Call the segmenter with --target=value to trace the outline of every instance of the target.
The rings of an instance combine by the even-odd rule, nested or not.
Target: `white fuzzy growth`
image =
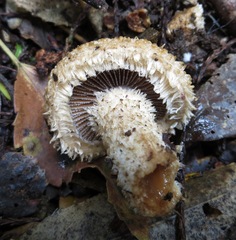
[[[157,164],[164,165],[168,162],[168,159],[164,159],[160,156],[157,158],[153,157],[159,154],[154,151],[160,151],[160,146],[164,149],[164,143],[162,139],[162,133],[163,129],[155,122],[155,110],[151,103],[144,94],[137,90],[121,88],[116,88],[108,91],[97,93],[97,105],[89,109],[88,111],[94,118],[94,120],[97,124],[97,130],[102,137],[103,144],[107,150],[107,155],[113,159],[113,169],[117,170],[118,174],[117,178],[118,184],[125,191],[133,192],[139,179],[154,171]]]

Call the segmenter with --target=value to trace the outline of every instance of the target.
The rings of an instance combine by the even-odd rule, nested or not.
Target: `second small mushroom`
[[[175,128],[182,129],[188,122],[192,115],[194,95],[190,76],[184,72],[184,66],[181,62],[175,61],[175,57],[165,50],[146,40],[133,39],[121,37],[112,39],[102,39],[81,45],[59,62],[51,74],[46,93],[47,120],[54,135],[52,141],[62,152],[66,153],[73,159],[79,156],[82,161],[92,161],[100,156],[106,156],[113,160],[112,172],[117,175],[117,184],[125,198],[129,203],[130,207],[135,213],[145,216],[162,216],[171,212],[176,204],[181,198],[181,190],[180,185],[175,179],[180,166],[176,151],[170,146],[163,136],[175,133]]]

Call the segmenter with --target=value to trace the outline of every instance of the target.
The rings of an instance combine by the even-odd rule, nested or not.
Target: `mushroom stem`
[[[142,93],[138,90],[130,89],[126,87],[118,87],[102,92],[96,92],[97,104],[92,107],[88,108],[88,112],[91,116],[91,123],[93,127],[102,137],[103,144],[107,150],[107,154],[109,158],[113,159],[113,170],[117,175],[117,183],[125,197],[128,198],[132,208],[139,214],[149,216],[154,216],[166,214],[170,211],[179,199],[181,195],[179,186],[176,184],[175,179],[179,167],[179,163],[175,152],[167,147],[162,138],[164,132],[167,127],[160,121],[155,121],[156,111],[150,100],[146,99],[146,94]],[[171,199],[166,199],[167,194],[171,195]]]

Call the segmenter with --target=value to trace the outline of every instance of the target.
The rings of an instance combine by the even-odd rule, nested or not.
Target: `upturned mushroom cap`
[[[117,183],[124,195],[129,201],[132,208],[139,214],[150,216],[167,214],[181,197],[180,188],[175,178],[180,165],[176,153],[163,139],[163,135],[173,133],[175,128],[182,129],[188,122],[192,115],[194,95],[190,76],[184,72],[184,64],[175,60],[175,57],[165,50],[146,40],[133,39],[120,37],[112,39],[102,39],[81,45],[70,53],[59,62],[51,74],[45,96],[48,122],[54,135],[52,139],[56,146],[73,158],[80,156],[81,160],[91,160],[99,156],[106,155],[113,160],[113,170],[117,177]],[[172,199],[166,199],[170,194]]]
[[[91,159],[106,152],[95,132],[91,132],[91,128],[87,119],[86,107],[94,104],[96,100],[94,93],[119,86],[125,86],[136,89],[140,89],[141,92],[147,93],[147,98],[152,100],[154,105],[160,106],[160,110],[157,109],[157,114],[168,126],[165,133],[173,133],[173,129],[177,128],[181,129],[189,120],[192,115],[194,94],[190,76],[185,73],[183,63],[175,61],[175,57],[162,48],[158,47],[147,40],[133,39],[121,37],[113,39],[102,39],[84,44],[75,49],[59,62],[51,74],[45,96],[48,122],[54,135],[52,141],[56,143],[56,146],[73,158],[78,155],[82,158]]]

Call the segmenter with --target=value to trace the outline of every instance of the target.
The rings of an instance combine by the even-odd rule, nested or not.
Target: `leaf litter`
[[[43,109],[44,102],[43,95],[47,79],[39,78],[35,68],[32,66],[17,62],[18,71],[14,95],[14,105],[17,116],[14,122],[15,127],[14,132],[14,144],[17,149],[22,148],[25,155],[33,156],[33,158],[37,160],[40,167],[45,170],[46,178],[48,183],[57,187],[61,186],[64,183],[70,183],[74,172],[80,172],[87,168],[97,168],[105,177],[107,181],[107,188],[109,201],[114,205],[120,218],[125,221],[132,233],[139,239],[154,239],[162,233],[169,234],[174,237],[175,228],[172,224],[166,233],[161,225],[166,220],[160,221],[153,219],[147,219],[139,218],[128,211],[120,195],[119,191],[115,186],[115,182],[114,177],[109,174],[109,163],[104,162],[103,158],[91,164],[82,163],[71,163],[67,157],[58,153],[49,143],[51,137],[43,117],[44,110]],[[219,125],[214,128],[215,133],[209,135],[209,131],[213,130],[199,124],[198,119],[215,123],[215,119],[208,119],[211,115],[215,116],[215,113],[209,115],[207,111],[203,112],[199,111],[196,118],[187,130],[187,151],[195,144],[204,141],[218,141],[223,138],[235,137],[234,132],[230,132],[231,124],[225,129],[223,125],[223,133],[218,134],[222,129],[221,121],[227,114],[224,109],[235,106],[229,103],[230,99],[225,98],[225,107],[222,105],[216,106],[219,111],[218,118]],[[203,85],[205,88],[196,91],[199,95],[199,100],[203,95],[207,98],[212,90],[211,86],[207,87],[214,80],[214,85],[218,87],[217,91],[221,91],[222,87],[222,79],[207,80]],[[190,178],[193,183],[193,190],[198,182],[203,182],[207,180],[202,179],[203,169],[200,174]],[[199,73],[197,66],[193,66],[195,73],[199,74],[197,84],[202,84],[202,79],[205,80],[204,69]],[[201,195],[207,196],[206,192],[213,187],[214,184],[207,187],[202,186],[203,194]],[[234,87],[228,87],[228,82],[224,80],[224,85],[232,92]],[[234,121],[234,109],[232,109],[230,121]],[[214,204],[209,206],[204,204],[205,208],[215,208]],[[188,234],[189,218],[185,222]],[[174,222],[173,217],[166,221],[166,223]],[[168,42],[167,46],[172,52],[174,50]],[[187,154],[185,161],[189,162],[189,155]],[[211,109],[213,104],[208,104],[207,107]],[[212,167],[218,169],[216,162]],[[185,45],[192,50],[189,46],[189,41]],[[160,42],[167,41],[164,37]],[[180,44],[175,40],[176,47]],[[188,213],[193,213],[193,207]],[[188,63],[188,70],[192,67]],[[209,139],[212,135],[217,137]],[[220,55],[215,55],[216,60]],[[191,43],[193,47],[196,41]],[[230,56],[230,62],[234,56]],[[222,75],[222,72],[215,73]],[[224,104],[219,100],[219,104]],[[221,151],[222,156],[225,151]],[[193,192],[190,196],[195,196]],[[131,236],[126,236],[126,240]],[[195,169],[190,170],[194,173]],[[215,103],[213,97],[212,103]],[[217,178],[216,182],[221,180]],[[236,84],[233,80],[231,83]],[[159,39],[161,36],[157,34]],[[207,67],[211,66],[208,63]],[[204,105],[204,102],[199,103]]]

